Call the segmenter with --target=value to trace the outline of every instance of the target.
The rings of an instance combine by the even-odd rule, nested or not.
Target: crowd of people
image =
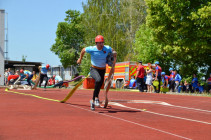
[[[6,86],[14,85],[11,87],[14,88],[18,86],[16,85],[27,85],[31,87],[31,90],[37,81],[38,77],[38,75],[35,71],[23,70],[25,69],[16,70],[15,73],[12,73],[10,68],[6,69],[4,74],[5,80],[4,82]],[[44,90],[46,90],[46,86],[50,86],[57,87],[61,88],[63,84],[63,79],[58,75],[54,75],[49,79],[48,80],[47,72],[50,71],[50,65],[48,64],[45,66],[39,66],[40,74],[39,86],[40,88],[43,83],[44,80]]]
[[[133,75],[131,78],[129,88],[138,88],[140,92],[142,92],[146,91],[151,93],[154,92],[158,93],[161,92],[166,93],[167,91],[171,92],[175,92],[179,93],[184,92],[189,93],[189,92],[193,93],[196,92],[201,93],[205,91],[205,89],[199,82],[196,74],[193,74],[193,77],[191,83],[189,83],[186,80],[182,81],[182,77],[181,76],[177,71],[172,68],[169,69],[170,75],[167,75],[166,72],[162,71],[162,69],[159,65],[159,63],[157,60],[155,63],[155,67],[154,69],[150,63],[149,62],[146,70],[142,64],[142,61],[139,61],[139,66],[138,64],[137,72],[135,78]],[[211,93],[211,74],[210,72],[210,76],[207,80],[207,92]]]

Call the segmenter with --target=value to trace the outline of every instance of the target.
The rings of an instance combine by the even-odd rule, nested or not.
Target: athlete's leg
[[[97,99],[100,91],[100,89],[102,85],[104,80],[105,70],[101,70],[97,69],[91,67],[90,74],[93,79],[95,79],[95,88],[93,94],[93,102],[95,99],[95,97],[97,97]]]

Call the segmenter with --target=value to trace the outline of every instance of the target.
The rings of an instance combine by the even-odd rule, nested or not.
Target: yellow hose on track
[[[85,79],[89,77],[89,75],[86,77],[73,88],[65,98],[61,101],[59,102],[64,103],[73,95],[73,94],[77,89],[83,82]]]
[[[39,96],[32,94],[20,93],[21,92],[10,91],[7,89],[5,89],[5,91],[13,93],[18,94],[29,96],[35,97],[41,99],[47,100],[51,101],[60,102],[59,100],[47,98]]]

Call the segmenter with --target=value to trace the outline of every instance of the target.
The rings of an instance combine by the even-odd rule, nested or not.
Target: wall
[[[4,46],[5,42],[5,10],[0,9],[0,86],[4,85],[4,64],[5,66],[4,61],[4,48],[5,44]]]

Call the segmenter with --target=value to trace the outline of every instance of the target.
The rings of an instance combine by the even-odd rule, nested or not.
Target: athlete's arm
[[[81,64],[81,61],[85,53],[85,48],[83,48],[80,54],[80,58],[77,60],[77,64]]]

